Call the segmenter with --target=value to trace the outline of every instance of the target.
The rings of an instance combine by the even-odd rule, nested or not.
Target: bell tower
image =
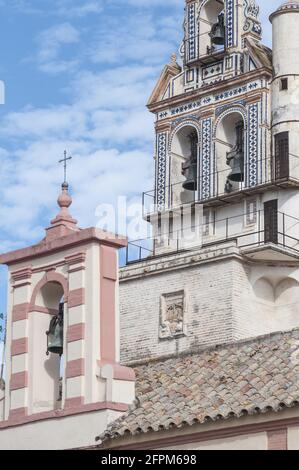
[[[156,115],[156,131],[157,135],[155,189],[153,193],[145,195],[144,200],[155,200],[156,206],[151,218],[155,233],[159,233],[159,220],[155,219],[154,214],[161,213],[192,203],[200,203],[204,209],[208,223],[214,219],[216,209],[211,210],[211,206],[218,207],[220,213],[225,200],[229,201],[232,215],[236,209],[235,201],[248,197],[248,201],[245,205],[249,211],[257,208],[254,195],[259,185],[269,183],[271,176],[271,160],[269,156],[271,141],[270,83],[272,75],[272,52],[261,43],[262,29],[259,17],[259,8],[254,0],[221,1],[215,0],[187,0],[185,10],[184,39],[180,48],[181,66],[174,54],[170,63],[164,69],[148,103],[148,109]]]
[[[273,28],[273,52],[262,43],[262,29],[259,17],[259,6],[255,0],[186,0],[183,37],[179,60],[175,54],[164,68],[149,100],[148,107],[155,117],[156,144],[154,185],[152,191],[144,192],[144,217],[154,226],[152,241],[135,241],[131,248],[128,265],[122,269],[120,277],[120,292],[122,315],[126,322],[123,326],[123,356],[127,361],[134,360],[136,351],[125,347],[134,339],[138,345],[138,358],[154,358],[165,355],[298,327],[299,271],[299,228],[298,206],[299,202],[298,105],[298,22],[299,2],[287,1],[270,16]],[[184,231],[193,230],[195,240],[185,242]],[[140,301],[131,302],[139,280]],[[134,318],[134,335],[126,326],[130,317]],[[147,327],[139,313],[146,312]],[[200,220],[192,215],[200,212],[198,208],[203,212]],[[187,207],[192,217],[183,218]],[[142,338],[137,335],[139,330],[143,332]]]
[[[118,249],[127,245],[126,239],[94,228],[80,229],[76,220],[71,217],[69,210],[72,200],[68,190],[68,184],[64,181],[58,201],[60,211],[46,230],[45,238],[36,245],[0,256],[0,264],[7,264],[9,278],[8,299],[6,373],[4,417],[0,423],[0,448],[34,449],[63,449],[92,445],[100,427],[104,430],[109,422],[123,412],[134,399],[134,370],[119,365],[118,271]]]
[[[298,150],[299,146],[299,79],[299,33],[297,24],[299,19],[299,3],[292,1],[285,1],[270,17],[273,29],[273,70],[272,93],[272,143],[276,157],[275,171],[286,177],[290,174],[299,178],[299,171],[297,162],[293,157],[299,154]]]
[[[187,0],[184,24],[184,39],[180,49],[180,53],[184,66],[188,70],[185,90],[190,90],[192,86],[197,87],[215,80],[223,75],[229,78],[241,73],[243,68],[242,53],[244,49],[246,39],[250,38],[254,41],[261,40],[262,29],[259,17],[259,9],[254,0],[220,0]]]

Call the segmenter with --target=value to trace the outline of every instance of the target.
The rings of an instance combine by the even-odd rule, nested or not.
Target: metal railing
[[[201,225],[201,235],[198,240],[198,245],[193,243],[189,248],[181,236],[182,230],[177,230],[140,240],[130,241],[126,249],[124,249],[123,261],[123,265],[127,265],[149,259],[168,256],[185,251],[191,251],[229,241],[235,241],[237,247],[242,248],[259,247],[271,244],[283,248],[289,249],[299,255],[299,219],[290,215],[278,211],[276,214],[276,220],[271,228],[265,224],[265,214],[263,209],[226,218],[204,221]],[[192,230],[198,228],[193,226]]]
[[[205,175],[205,180],[208,181],[208,191],[201,183],[203,179],[201,173],[198,174],[197,187],[197,191],[184,191],[183,186],[184,179],[164,187],[165,195],[163,202],[159,201],[157,195],[157,189],[145,192],[142,195],[143,216],[147,217],[158,212],[165,210],[177,209],[185,204],[196,203],[206,203],[213,200],[222,201],[220,199],[231,198],[245,192],[252,192],[264,186],[274,185],[277,186],[291,182],[299,185],[299,157],[295,155],[290,155],[289,168],[289,172],[284,172],[276,165],[273,158],[262,159],[257,162],[257,175],[253,180],[250,176],[251,163],[244,164],[244,181],[239,183],[233,183],[229,191],[227,190],[226,185],[227,179],[231,171],[229,167],[219,171],[211,172]]]

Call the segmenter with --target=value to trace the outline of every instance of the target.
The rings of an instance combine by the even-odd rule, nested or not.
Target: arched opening
[[[193,202],[195,199],[195,192],[197,191],[198,181],[198,170],[199,148],[199,135],[197,129],[191,125],[186,125],[177,131],[173,138],[171,148],[171,168],[170,172],[171,192],[171,202],[172,207],[177,207],[183,204]]]
[[[216,180],[217,194],[229,193],[241,189],[244,184],[245,172],[245,124],[242,114],[236,111],[224,116],[218,124],[216,132]]]
[[[201,56],[220,50],[224,49],[225,43],[224,11],[224,2],[222,1],[209,0],[200,8],[199,21],[199,51]]]
[[[252,307],[255,316],[257,312],[259,316],[259,329],[265,333],[277,331],[281,330],[285,331],[299,326],[299,284],[297,280],[287,277],[279,281],[277,280],[271,280],[265,277],[262,277],[255,282],[253,286],[253,291],[255,299],[252,303]]]
[[[299,282],[292,278],[285,278],[276,286],[275,291],[275,306],[279,317],[281,328],[285,330],[299,327]]]
[[[60,316],[64,324],[64,287],[58,282],[54,281],[50,281],[41,286],[37,293],[33,310],[30,314],[29,320],[31,324],[30,328],[34,333],[30,341],[29,350],[29,356],[32,363],[29,369],[35,373],[30,376],[32,397],[30,399],[32,409],[32,413],[36,413],[62,408],[62,391],[64,380],[64,355],[63,357],[64,343],[63,324],[60,323],[60,330],[51,331],[51,324],[58,323],[54,320]]]

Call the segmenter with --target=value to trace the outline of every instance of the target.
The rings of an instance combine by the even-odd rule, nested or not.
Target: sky
[[[0,339],[0,370],[1,368],[3,357],[3,343]]]
[[[116,205],[118,195],[124,195],[132,202],[140,201],[140,194],[153,188],[153,167],[154,141],[153,118],[145,106],[163,66],[169,62],[171,54],[178,50],[182,37],[184,0],[0,0],[0,79],[5,82],[6,94],[5,104],[0,106],[0,252],[5,252],[37,242],[44,237],[44,229],[57,212],[56,201],[63,173],[58,161],[66,149],[73,158],[68,174],[73,198],[72,215],[78,219],[82,227],[98,224],[96,207],[104,202]],[[271,47],[271,27],[267,17],[282,1],[278,0],[259,0],[264,28],[264,42]],[[5,310],[6,286],[6,270],[0,268],[0,313]]]

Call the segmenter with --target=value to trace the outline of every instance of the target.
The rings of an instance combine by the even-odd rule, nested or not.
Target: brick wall
[[[203,249],[194,254],[183,253],[174,257],[164,257],[124,268],[120,276],[120,293],[121,361],[129,362],[158,357],[222,343],[244,339],[283,330],[285,331],[299,326],[298,316],[290,316],[290,309],[287,305],[282,311],[276,304],[274,283],[296,274],[299,283],[299,270],[291,271],[291,267],[264,263],[252,263],[245,258],[241,259],[239,250],[232,245],[223,247],[215,245],[208,250]],[[173,339],[159,339],[160,309],[161,295],[185,290],[186,302],[185,321],[187,335]],[[264,280],[269,283],[256,288],[257,283]]]
[[[190,265],[168,272],[159,273],[148,276],[142,276],[133,280],[120,281],[121,334],[121,361],[128,362],[148,358],[155,358],[166,354],[179,353],[189,349],[231,341],[233,337],[232,309],[233,297],[233,276],[237,261],[232,259],[195,266]],[[185,289],[187,308],[185,313],[186,331],[186,336],[175,339],[159,339],[160,299],[163,294],[175,292]]]
[[[267,433],[268,439],[268,450],[288,450],[287,447],[287,429],[280,429],[282,430],[270,431]]]

